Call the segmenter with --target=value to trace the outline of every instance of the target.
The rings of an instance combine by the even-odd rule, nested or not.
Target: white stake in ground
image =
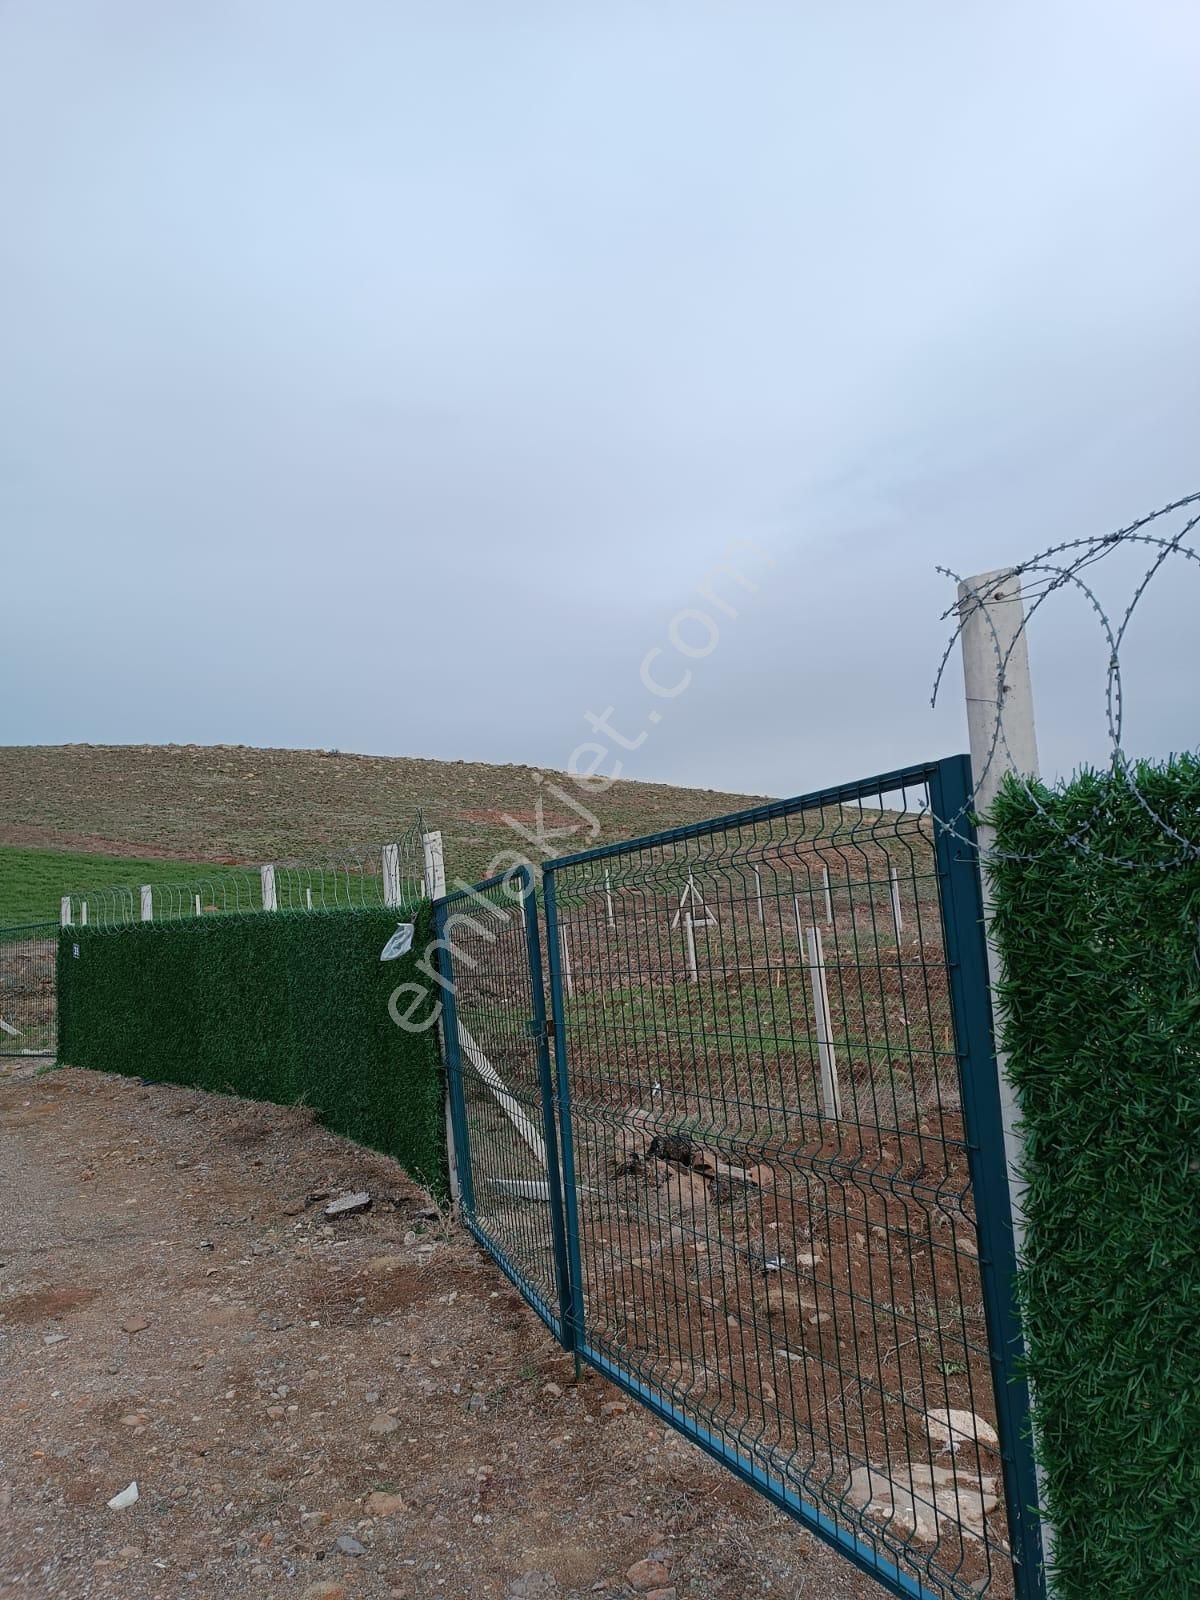
[[[533,1152],[543,1169],[547,1166],[545,1145],[540,1132],[511,1092],[482,1050],[460,1020],[458,1028],[459,1042],[471,1065],[491,1092],[522,1138]]]
[[[569,999],[574,997],[574,984],[570,953],[565,926],[560,926],[560,933],[562,953],[562,967],[566,993]]]
[[[827,924],[833,925],[833,908],[828,866],[823,866],[822,871],[822,880],[825,908],[825,919]]]
[[[824,1115],[837,1121],[841,1117],[840,1095],[820,929],[811,925],[806,929],[811,987],[817,1038]]]
[[[275,870],[273,864],[267,864],[260,867],[260,873],[262,897],[262,910],[275,912],[278,908],[276,891]]]
[[[894,864],[889,869],[890,892],[892,913],[897,943],[901,940],[903,925],[903,918],[900,899],[898,870]]]
[[[202,914],[201,905],[201,896],[198,894],[194,896],[194,913],[197,917]]]
[[[142,922],[151,922],[153,918],[153,896],[152,885],[143,885],[140,889],[140,918]]]
[[[604,876],[607,922],[609,927],[615,927],[615,918],[609,871],[605,870]]]
[[[698,984],[698,971],[693,918],[689,908],[684,914],[685,948],[688,972],[688,981]]]
[[[61,927],[65,928],[72,925],[72,903],[70,895],[61,897],[60,908]]]

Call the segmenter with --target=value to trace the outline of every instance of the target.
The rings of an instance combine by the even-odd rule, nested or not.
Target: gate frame
[[[867,1544],[820,1509],[771,1479],[758,1464],[643,1384],[589,1344],[585,1314],[571,1110],[570,1078],[555,877],[564,868],[822,808],[850,804],[922,784],[928,789],[950,1005],[962,1098],[965,1141],[974,1202],[980,1274],[1016,1600],[1046,1600],[1028,1385],[1020,1370],[1023,1342],[1016,1293],[1016,1259],[987,961],[982,887],[971,807],[973,788],[969,755],[956,755],[650,835],[550,859],[542,867],[550,985],[550,1031],[554,1039],[567,1253],[569,1326],[575,1358],[592,1366],[839,1551],[854,1565],[900,1595],[936,1600],[936,1592],[902,1571],[877,1546]]]
[[[562,1172],[548,1044],[551,1028],[547,1021],[535,890],[531,869],[525,863],[508,873],[499,874],[469,888],[456,890],[434,902],[434,942],[442,991],[442,1024],[451,1125],[458,1177],[460,1219],[567,1350],[573,1349],[572,1324],[569,1319],[570,1277],[563,1209]],[[476,1222],[474,1182],[459,1035],[452,928],[447,932],[460,902],[474,903],[481,894],[503,886],[509,893],[515,883],[519,892],[506,909],[523,920],[525,969],[531,1015],[526,1024],[534,1046],[547,1168],[551,1232],[558,1303],[557,1313],[489,1234]]]

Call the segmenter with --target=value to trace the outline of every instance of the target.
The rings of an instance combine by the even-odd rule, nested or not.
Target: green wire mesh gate
[[[969,769],[965,756],[545,864],[542,889],[547,957],[544,975],[533,887],[524,871],[440,903],[452,1115],[466,1221],[564,1343],[899,1594],[946,1597],[1043,1594],[1026,1391],[1015,1370],[1021,1342],[1013,1301],[1013,1240],[987,986],[978,868],[969,818]]]
[[[0,928],[0,1056],[43,1056],[53,1058],[56,1051],[57,1029],[56,976],[58,925],[41,923]]]

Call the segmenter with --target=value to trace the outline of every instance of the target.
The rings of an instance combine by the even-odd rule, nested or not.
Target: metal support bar
[[[984,1307],[1001,1450],[1002,1469],[1018,1600],[1043,1600],[1046,1594],[1043,1550],[1038,1512],[1039,1494],[1031,1437],[1029,1388],[1020,1371],[1024,1349],[1016,1292],[1016,1246],[1004,1143],[1000,1079],[995,1058],[978,854],[971,814],[972,793],[969,757],[959,756],[940,763],[930,782],[937,867],[969,1165],[975,1201]]]

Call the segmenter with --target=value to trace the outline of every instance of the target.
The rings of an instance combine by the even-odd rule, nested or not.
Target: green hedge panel
[[[382,964],[379,952],[398,924],[396,912],[375,910],[209,916],[181,923],[136,925],[116,932],[76,927],[61,933],[59,956],[59,1058],[69,1064],[279,1103],[311,1105],[330,1129],[395,1157],[411,1175],[444,1196],[446,1188],[443,1082],[436,1032],[407,1033],[394,1024],[387,1003],[395,985],[409,980],[430,936],[431,912],[424,906],[415,916],[416,934],[410,955]]]
[[[1200,862],[1185,860],[1137,796],[1186,837],[1195,839],[1200,815],[1200,763],[1185,757],[1134,772],[1137,794],[1119,773],[1085,774],[1056,791],[1009,784],[993,810],[1000,856],[991,867],[998,939],[1004,962],[1003,1033],[1024,1126],[1028,1232],[1022,1291],[1049,1516],[1054,1528],[1057,1600],[1183,1600],[1200,1592]]]

